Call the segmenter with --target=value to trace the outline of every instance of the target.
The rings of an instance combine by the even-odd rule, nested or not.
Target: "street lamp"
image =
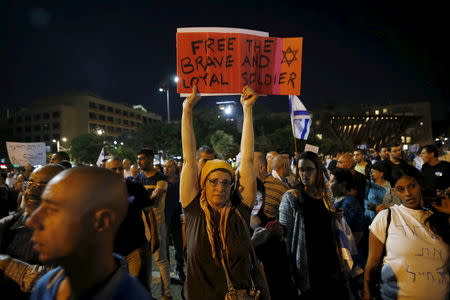
[[[55,143],[56,143],[56,148],[57,152],[62,151],[66,151],[68,150],[64,148],[60,145],[60,141],[55,139],[53,139],[52,142]],[[67,138],[66,137],[62,137],[62,142],[67,142]]]
[[[170,92],[169,94],[170,86],[170,80],[162,85],[166,87],[161,87],[158,89],[160,93],[161,92],[166,92],[167,111],[167,122],[170,123]],[[179,77],[178,76],[174,76],[172,79],[174,83],[177,83],[179,81]]]

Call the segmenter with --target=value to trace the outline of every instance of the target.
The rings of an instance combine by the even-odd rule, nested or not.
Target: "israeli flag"
[[[293,95],[289,95],[289,105],[290,109],[291,123],[293,134],[295,138],[300,139],[307,140],[310,130],[312,120],[311,116],[303,104],[297,96]]]
[[[105,147],[102,148],[97,160],[96,165],[99,166],[100,166],[100,165],[102,161],[102,160],[106,158],[105,155]]]

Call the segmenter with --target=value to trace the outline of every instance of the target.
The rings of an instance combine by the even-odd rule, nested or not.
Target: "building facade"
[[[431,117],[430,102],[417,102],[412,103],[378,106],[363,106],[359,109],[347,109],[347,111],[334,111],[328,110],[313,113],[314,132],[319,138],[326,137],[339,139],[343,142],[347,142],[355,146],[361,145],[365,145],[369,147],[377,147],[395,142],[400,142],[405,145],[411,145],[415,144],[424,145],[432,143]]]
[[[58,140],[61,144],[67,140],[72,140],[78,136],[91,132],[111,137],[115,137],[137,129],[140,125],[153,122],[161,121],[163,117],[151,112],[141,105],[129,105],[108,101],[90,93],[73,93],[67,95],[41,100],[28,107],[20,109],[11,114],[8,122],[8,126],[16,140],[14,141],[31,142],[44,142],[48,145]]]

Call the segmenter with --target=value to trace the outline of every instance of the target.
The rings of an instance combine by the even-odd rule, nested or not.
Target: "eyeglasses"
[[[219,181],[219,179],[215,178],[217,179],[208,179],[208,182],[215,187],[219,184],[223,187],[225,187],[225,188],[231,185],[232,183],[232,181],[228,180],[223,180]]]
[[[125,169],[122,167],[113,167],[115,168],[111,168],[111,170],[116,171],[122,171]]]
[[[315,171],[316,169],[317,168],[309,167],[307,168],[299,168],[299,172],[304,173],[311,173]]]
[[[27,181],[23,181],[22,190],[24,191],[28,189],[33,187],[36,188],[45,188],[47,182],[41,182]]]

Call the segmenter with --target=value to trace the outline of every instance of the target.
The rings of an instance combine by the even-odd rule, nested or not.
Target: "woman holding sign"
[[[240,178],[236,178],[234,169],[225,161],[216,159],[208,161],[199,171],[195,157],[196,143],[193,125],[192,110],[201,97],[197,94],[197,89],[194,85],[193,92],[183,103],[182,126],[182,142],[184,163],[181,174],[180,187],[180,194],[186,222],[187,248],[187,276],[184,293],[185,299],[190,300],[204,299],[215,300],[223,300],[230,290],[244,291],[250,294],[257,292],[254,288],[252,275],[250,271],[252,249],[248,230],[250,215],[256,195],[256,179],[253,166],[254,140],[252,109],[258,95],[248,87],[244,87],[241,99],[244,117],[241,145],[242,162],[239,170]]]

